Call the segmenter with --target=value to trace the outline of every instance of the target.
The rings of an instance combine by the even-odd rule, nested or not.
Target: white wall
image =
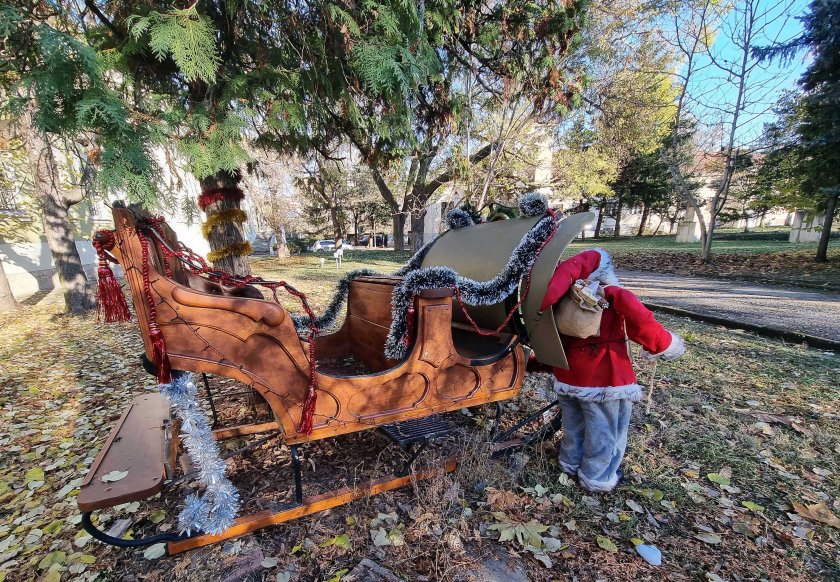
[[[13,294],[20,301],[40,292],[48,292],[54,289],[58,283],[54,280],[55,268],[47,242],[28,242],[26,243],[0,243],[0,257]],[[176,233],[180,241],[205,258],[210,249],[200,230],[200,222],[189,225],[182,221],[175,220],[170,221],[167,216],[167,221]],[[91,281],[95,281],[98,258],[95,250],[89,240],[76,240],[76,247],[83,265]],[[100,216],[107,216],[111,211],[105,208]],[[122,273],[117,266],[114,271],[119,277]]]

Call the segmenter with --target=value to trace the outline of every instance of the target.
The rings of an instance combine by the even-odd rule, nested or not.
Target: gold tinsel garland
[[[211,231],[215,228],[226,223],[243,223],[247,221],[247,214],[242,210],[238,208],[221,210],[212,214],[208,215],[206,222],[202,226],[202,233],[207,240]]]
[[[247,256],[254,252],[250,242],[244,241],[225,246],[214,251],[210,251],[207,255],[207,259],[212,262],[215,262],[222,259],[234,256]]]

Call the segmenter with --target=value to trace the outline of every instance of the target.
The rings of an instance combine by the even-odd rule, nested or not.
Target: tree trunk
[[[715,226],[715,218],[713,214],[707,226],[707,231],[705,237],[701,237],[702,246],[701,253],[701,262],[706,263],[710,260],[713,237]]]
[[[404,239],[405,218],[405,214],[398,212],[393,215],[393,227],[392,229],[394,241],[394,250],[399,251],[405,250]]]
[[[353,213],[354,231],[354,246],[359,246],[359,218],[358,213]]]
[[[0,261],[0,313],[16,310],[20,307],[13,295],[11,290],[10,285],[3,266],[2,261]]]
[[[411,215],[410,242],[412,252],[415,253],[424,245],[424,220],[426,213],[425,209],[421,213],[417,214],[413,213]]]
[[[342,231],[338,208],[335,204],[330,204],[329,208],[330,216],[333,228],[333,239],[336,240],[342,237]]]
[[[623,207],[623,201],[621,196],[618,196],[618,202],[616,207],[615,216],[615,224],[614,229],[613,238],[619,238],[620,234],[621,215]]]
[[[652,236],[656,236],[658,233],[664,220],[664,219],[660,214],[660,219],[658,223],[656,228],[651,235]]]
[[[275,231],[275,237],[277,248],[277,255],[280,260],[285,260],[289,255],[286,237],[285,227],[281,225],[279,232]]]
[[[594,238],[600,238],[600,231],[602,226],[603,220],[603,216],[606,205],[606,201],[602,201],[599,206],[598,218],[595,227]]]
[[[821,262],[828,262],[827,254],[828,248],[834,216],[837,210],[838,194],[835,194],[827,200],[825,217],[816,254],[816,261]]]
[[[44,210],[43,219],[45,234],[55,265],[56,273],[64,291],[65,303],[69,313],[79,313],[94,308],[96,303],[94,294],[88,283],[75,242],[69,216],[69,206],[58,196],[48,194],[44,202]]]
[[[644,202],[643,207],[643,211],[638,231],[635,236],[642,236],[644,232],[649,215],[650,209],[648,204]]]
[[[371,218],[371,234],[368,240],[368,248],[376,248],[376,225],[375,218]]]
[[[246,242],[243,223],[235,222],[224,222],[211,230],[207,238],[212,252],[232,245],[241,245]],[[235,254],[223,257],[213,261],[214,266],[222,270],[240,275],[251,275],[250,263],[247,256]],[[224,172],[220,172],[214,176],[200,180],[202,191],[218,188],[237,188],[239,181],[239,176],[232,176]],[[220,211],[228,210],[241,209],[241,200],[227,196],[207,206],[205,211],[208,217]]]
[[[69,313],[78,313],[94,308],[96,303],[94,293],[89,284],[76,246],[69,214],[69,208],[83,200],[84,196],[81,190],[65,191],[61,188],[59,171],[51,145],[45,135],[30,124],[27,116],[24,126],[26,131],[25,140],[37,198],[42,205],[44,234],[51,253],[59,283],[63,290],[66,307]]]

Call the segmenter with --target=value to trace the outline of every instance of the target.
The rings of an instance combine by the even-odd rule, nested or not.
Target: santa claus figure
[[[629,352],[628,339],[641,345],[643,356],[649,359],[675,359],[685,352],[683,340],[656,321],[652,313],[632,293],[621,287],[613,269],[611,257],[604,251],[597,249],[583,252],[558,264],[539,309],[544,311],[565,297],[573,285],[583,283],[591,289],[597,288],[603,304],[599,334],[585,338],[560,335],[570,369],[554,368],[554,390],[557,394],[562,415],[563,432],[559,456],[561,468],[569,474],[577,475],[582,486],[593,492],[608,492],[616,486],[621,476],[620,466],[625,452],[632,405],[642,398],[642,387],[638,384]]]

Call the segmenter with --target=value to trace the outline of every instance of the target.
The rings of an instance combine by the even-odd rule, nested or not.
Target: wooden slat
[[[281,429],[280,425],[275,421],[270,422],[241,425],[233,427],[220,429],[213,431],[214,438],[219,441],[237,437],[267,432]]]
[[[169,421],[169,405],[158,392],[137,396],[117,423],[82,484],[77,503],[82,513],[106,508],[123,503],[145,499],[159,492],[164,482],[167,457],[167,442],[166,431]],[[115,471],[128,471],[128,475],[121,480],[107,483],[101,480],[102,476]]]
[[[368,283],[361,283],[354,280],[350,285],[350,292],[348,308],[348,314],[384,327],[390,327],[391,321],[391,305],[393,286]]]
[[[346,487],[330,492],[305,499],[301,505],[278,512],[265,511],[238,518],[233,526],[219,535],[202,535],[184,540],[167,543],[167,548],[170,555],[179,553],[225,540],[242,536],[257,530],[346,504],[359,499],[406,486],[414,480],[428,479],[437,475],[454,471],[457,466],[457,457],[450,457],[438,466],[424,468],[412,475],[402,476],[391,475],[364,483],[354,487]]]

